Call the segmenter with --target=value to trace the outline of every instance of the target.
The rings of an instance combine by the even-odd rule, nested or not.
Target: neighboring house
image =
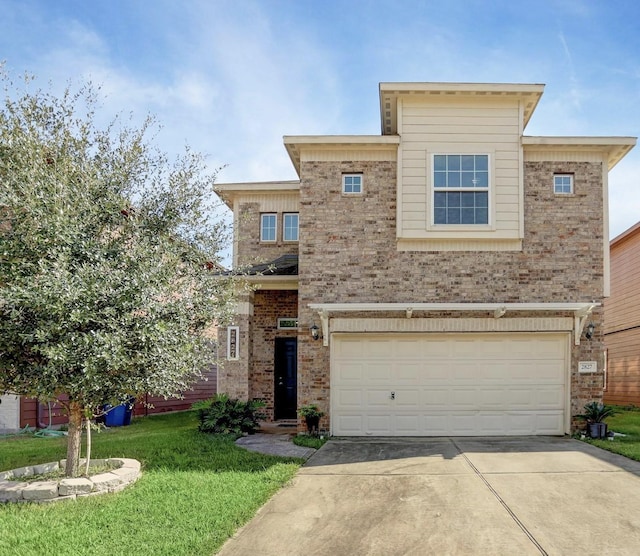
[[[270,420],[295,420],[298,407],[315,402],[326,414],[320,426],[339,436],[560,435],[571,432],[585,403],[603,396],[603,298],[609,294],[607,174],[637,142],[632,137],[533,137],[522,134],[544,90],[539,84],[381,83],[380,88],[381,136],[285,136],[284,144],[300,179],[296,181],[219,184],[219,194],[233,211],[235,226],[234,266],[247,268],[257,289],[239,304],[235,323],[221,332],[220,347],[227,360],[219,371],[218,390],[245,399],[264,399]]]
[[[640,222],[633,226],[612,240],[610,244],[611,272],[611,296],[606,300],[604,313],[605,321],[605,344],[607,352],[607,366],[604,398],[606,402],[612,404],[640,406]]]
[[[65,424],[69,421],[60,403],[39,403],[35,399],[22,396],[4,395],[0,397],[0,432],[13,432],[26,426],[40,428]],[[194,384],[191,389],[184,392],[182,398],[171,398],[165,399],[159,396],[144,395],[136,404],[134,410],[134,416],[147,415],[175,411],[189,410],[195,401],[206,399],[215,395],[217,391],[217,368],[213,368],[203,373],[203,377]]]

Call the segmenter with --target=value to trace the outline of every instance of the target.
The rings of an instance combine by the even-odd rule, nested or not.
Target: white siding
[[[299,212],[299,193],[296,191],[291,193],[279,193],[275,194],[263,193],[253,193],[236,196],[234,206],[234,211],[243,204],[250,203],[258,203],[260,212]],[[233,216],[238,217],[237,214]]]
[[[465,241],[481,239],[485,248],[493,250],[495,241],[520,239],[520,215],[522,179],[521,170],[521,107],[518,99],[502,98],[431,98],[411,99],[404,97],[398,112],[402,118],[399,127],[402,138],[399,184],[399,220],[401,224],[398,234],[400,239],[460,240]],[[433,229],[431,225],[431,156],[436,153],[470,153],[490,155],[491,175],[490,197],[493,209],[490,226],[471,230],[445,231]],[[509,248],[519,248],[519,242],[512,241]]]

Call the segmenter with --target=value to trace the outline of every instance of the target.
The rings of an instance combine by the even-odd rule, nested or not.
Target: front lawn
[[[613,441],[605,440],[587,440],[591,443],[603,449],[626,456],[628,458],[640,461],[640,408],[635,408],[631,409],[627,408],[616,408],[618,413],[606,419],[609,431],[613,431],[627,436],[616,436]]]
[[[184,555],[212,555],[235,530],[251,518],[262,504],[295,474],[303,460],[258,454],[236,447],[232,439],[199,433],[194,412],[135,418],[130,426],[110,429],[94,436],[92,458],[129,457],[140,460],[143,466],[143,475],[136,483],[122,492],[51,504],[0,504],[0,554],[39,555],[119,555],[123,554]],[[59,438],[12,437],[0,440],[0,470],[61,459],[65,456],[64,440]]]

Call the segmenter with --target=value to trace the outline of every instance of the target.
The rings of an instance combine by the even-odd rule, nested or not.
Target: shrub
[[[247,402],[236,399],[231,399],[225,394],[218,394],[207,400],[197,402],[192,405],[192,409],[196,409],[199,421],[199,430],[206,433],[239,435],[246,433],[253,434],[259,427],[259,420],[266,418],[265,414],[260,411],[265,405],[263,401],[257,400]]]
[[[585,413],[583,414],[575,416],[580,419],[584,420],[588,423],[601,423],[608,417],[613,415],[617,412],[615,408],[599,402],[593,401],[584,406]]]

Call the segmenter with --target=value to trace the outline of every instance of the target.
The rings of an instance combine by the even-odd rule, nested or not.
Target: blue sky
[[[132,112],[140,120],[152,112],[164,126],[156,141],[169,153],[181,152],[186,144],[209,155],[212,167],[227,165],[218,177],[221,182],[291,179],[297,178],[282,143],[282,135],[347,134],[380,134],[378,84],[382,81],[446,81],[546,83],[546,90],[525,132],[529,135],[640,135],[640,3],[636,0],[384,0],[0,0],[0,57],[12,72],[28,71],[61,90],[69,80],[90,79],[103,86],[105,115]],[[610,174],[610,233],[612,238],[640,220],[640,146],[635,148]]]

